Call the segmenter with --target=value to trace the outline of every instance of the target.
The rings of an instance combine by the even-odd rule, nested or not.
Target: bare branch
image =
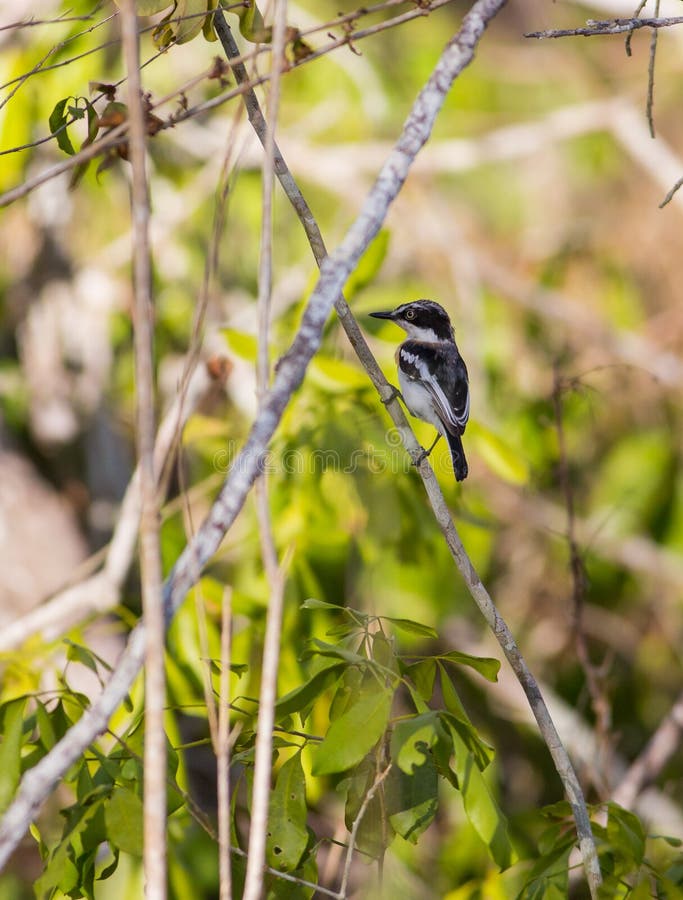
[[[592,898],[596,898],[601,879],[598,857],[583,793],[575,772],[550,715],[537,683],[528,668],[512,635],[475,570],[457,533],[448,508],[433,471],[407,422],[394,390],[386,381],[341,292],[335,301],[335,309],[354,349],[386,406],[407,450],[418,467],[436,518],[453,557],[474,599],[500,644],[525,693],[564,786],[573,811],[587,879]],[[278,148],[276,159],[276,170],[282,186],[299,216],[310,242],[315,257],[323,272],[327,261],[323,239],[314,217]],[[244,95],[250,121],[262,143],[266,141],[266,126],[255,94],[252,89]],[[216,29],[229,58],[235,54],[236,48],[230,30],[219,10],[215,16]],[[490,13],[484,13],[482,28],[504,3],[490,3]],[[238,81],[246,77],[246,73],[240,65],[232,64]],[[486,3],[475,4],[470,15]]]
[[[227,588],[223,591],[221,617],[221,647],[218,720],[217,761],[217,796],[218,818],[219,868],[219,900],[231,900],[232,892],[230,855],[231,847],[230,810],[230,689],[231,643],[231,590]]]
[[[683,692],[681,692],[673,705],[658,727],[643,751],[631,765],[612,795],[613,800],[623,806],[630,809],[643,789],[655,779],[679,747],[683,733]]]
[[[459,32],[448,42],[424,88],[417,97],[396,144],[368,194],[362,211],[335,252],[323,261],[318,281],[305,309],[301,324],[289,351],[281,358],[270,390],[242,448],[216,500],[191,545],[184,549],[164,586],[164,608],[168,622],[234,522],[262,466],[263,455],[291,397],[302,381],[308,364],[320,345],[322,332],[333,305],[355,264],[379,231],[390,206],[401,189],[414,160],[427,139],[454,79],[468,66],[488,24],[505,4],[505,0],[477,0],[463,19]],[[0,868],[21,839],[45,798],[87,747],[106,728],[109,719],[126,694],[144,660],[145,626],[142,621],[131,633],[127,648],[99,698],[47,755],[23,776],[16,796],[0,824]],[[412,437],[416,455],[420,451]]]
[[[352,826],[344,867],[342,880],[339,892],[339,896],[340,900],[345,900],[356,841],[359,829],[368,807],[377,792],[392,769],[391,761],[382,771],[377,773],[375,779],[365,795],[359,809]]]
[[[573,29],[552,29],[524,34],[525,38],[548,39],[577,36],[589,37],[610,34],[618,34],[629,33],[642,28],[648,28],[657,29],[675,26],[683,23],[683,15],[674,17],[657,17],[645,18],[634,17],[628,18],[617,18],[610,20],[587,20],[586,26]]]
[[[255,497],[264,566],[270,589],[263,654],[256,741],[248,859],[243,900],[259,900],[262,894],[272,763],[272,745],[285,585],[285,567],[280,565],[271,526],[267,478],[265,471],[255,483]],[[281,76],[284,66],[287,0],[275,0],[274,11],[272,68],[263,167],[261,253],[259,267],[257,389],[260,405],[267,392],[270,376],[269,343],[272,282],[272,239],[273,229],[272,206],[274,172],[275,134],[279,109]]]
[[[135,469],[122,501],[113,535],[106,552],[102,569],[83,581],[65,588],[46,602],[0,631],[0,652],[5,652],[17,647],[35,633],[45,640],[50,640],[93,615],[111,611],[120,600],[121,586],[128,572],[134,554],[140,517],[140,499],[139,470]],[[159,427],[155,445],[155,471],[161,472],[185,423],[220,376],[214,373],[222,368],[226,361],[215,357],[211,365],[203,365],[195,370],[184,396],[177,395]]]
[[[136,430],[140,479],[141,508],[139,545],[140,553],[142,601],[145,626],[144,831],[144,856],[145,894],[147,900],[166,900],[166,737],[163,725],[166,695],[165,674],[165,628],[163,608],[159,516],[154,465],[154,397],[152,276],[149,237],[149,199],[146,169],[147,155],[146,112],[143,105],[136,10],[134,0],[121,0],[121,32],[128,79],[129,150],[132,170],[132,187],[131,198],[133,223],[134,333],[136,400]]]

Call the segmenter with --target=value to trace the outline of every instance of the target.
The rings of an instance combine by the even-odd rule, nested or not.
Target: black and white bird
[[[436,301],[422,299],[402,304],[392,311],[370,313],[372,317],[391,320],[406,331],[408,338],[397,348],[396,357],[401,394],[407,408],[412,415],[433,425],[439,432],[435,441],[426,453],[430,453],[441,435],[445,436],[449,444],[456,481],[462,481],[467,477],[468,467],[461,440],[469,417],[470,399],[467,368],[459,352],[450,320],[445,310]]]

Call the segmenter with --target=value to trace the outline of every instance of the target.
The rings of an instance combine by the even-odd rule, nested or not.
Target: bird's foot
[[[433,442],[431,446],[427,449],[422,448],[421,452],[416,458],[412,460],[412,463],[416,468],[420,466],[423,461],[430,456],[431,453],[441,437],[441,434],[439,433]]]
[[[390,403],[395,399],[400,399],[405,405],[405,402],[400,390],[393,385],[389,384],[391,392],[386,398],[382,398],[382,403],[386,406]]]

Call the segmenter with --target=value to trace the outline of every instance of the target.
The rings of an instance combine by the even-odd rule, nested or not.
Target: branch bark
[[[121,4],[121,34],[128,79],[129,150],[132,173],[131,210],[133,223],[134,339],[136,396],[136,430],[141,502],[139,545],[143,613],[145,624],[144,836],[143,857],[146,900],[166,900],[166,737],[164,729],[164,713],[166,696],[164,647],[165,629],[163,606],[159,515],[154,464],[155,418],[154,409],[154,367],[153,358],[154,318],[149,227],[150,214],[147,175],[147,141],[144,102],[141,85],[137,12],[133,0],[124,0]]]
[[[562,782],[573,811],[586,877],[592,897],[596,898],[602,880],[596,847],[582,790],[574,769],[557,731],[536,681],[529,669],[506,623],[500,615],[468,556],[455,527],[447,505],[432,469],[409,425],[393,389],[385,379],[340,290],[335,302],[335,308],[348,338],[386,407],[414,463],[421,459],[418,468],[436,519],[455,562],[474,599],[498,641],[523,689]],[[284,190],[302,222],[316,260],[323,271],[327,261],[325,245],[316,221],[277,145],[275,151],[275,169]],[[245,91],[244,97],[249,119],[261,142],[266,146],[267,128],[254,89]],[[464,33],[469,19],[478,20],[479,37],[488,22],[505,3],[479,1],[464,20],[460,35]],[[240,53],[222,13],[218,10],[215,17],[216,30],[230,61]],[[242,63],[233,63],[232,67],[238,82],[246,83],[248,76]]]
[[[396,144],[379,173],[359,215],[334,253],[323,260],[318,282],[308,301],[301,324],[289,351],[281,358],[271,387],[241,451],[204,523],[177,561],[164,586],[164,610],[167,624],[236,519],[262,466],[263,456],[291,397],[303,380],[308,364],[320,345],[322,330],[348,276],[381,227],[390,206],[401,189],[414,160],[427,139],[453,81],[469,64],[488,24],[505,4],[505,0],[477,0],[463,19],[460,30],[448,42],[424,88],[417,97]],[[131,633],[127,648],[99,699],[40,762],[24,774],[15,798],[0,824],[0,867],[4,866],[43,802],[68,769],[107,726],[110,717],[122,701],[143,664],[146,626],[143,620]],[[405,425],[406,438],[418,454],[416,441]],[[398,404],[393,404],[395,414],[405,420]],[[438,489],[432,472],[433,485]]]

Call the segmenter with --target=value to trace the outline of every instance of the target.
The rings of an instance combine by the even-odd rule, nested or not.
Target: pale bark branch
[[[230,681],[231,649],[231,603],[232,595],[230,589],[226,588],[223,593],[221,616],[221,649],[219,689],[217,759],[217,797],[218,819],[219,869],[219,900],[231,900],[232,894],[231,862],[230,783]]]
[[[0,630],[0,652],[6,652],[16,648],[33,635],[38,635],[44,640],[49,641],[92,616],[112,611],[120,601],[121,589],[130,568],[135,550],[140,519],[140,499],[139,468],[135,469],[122,500],[115,527],[101,570],[78,583],[66,587],[43,604]],[[193,372],[185,396],[177,395],[160,424],[155,442],[154,465],[156,473],[162,472],[185,423],[221,375],[213,374],[223,367],[224,359],[216,357],[210,365],[202,365]]]
[[[335,309],[357,355],[382,399],[414,462],[423,458],[418,467],[437,521],[453,557],[474,599],[500,644],[524,691],[563,784],[574,814],[580,848],[591,896],[597,898],[601,876],[595,843],[581,786],[536,682],[527,665],[506,623],[500,615],[470,560],[455,528],[448,508],[433,471],[407,422],[394,390],[386,381],[345,300],[340,292],[335,301]],[[324,242],[316,221],[278,148],[276,152],[275,168],[282,186],[301,220],[317,262],[324,271],[327,260]],[[244,95],[250,121],[262,143],[266,141],[266,126],[255,94],[252,89]],[[503,3],[486,3],[479,1],[465,18],[460,34],[466,30],[467,19],[482,16],[479,22],[482,31],[490,18],[502,7]],[[215,20],[217,33],[229,58],[236,56],[237,49],[224,17],[218,10]],[[232,67],[239,82],[248,77],[239,63]]]
[[[137,16],[134,0],[122,0],[121,5],[121,33],[128,80],[129,152],[132,173],[131,208],[133,222],[134,342],[136,397],[136,429],[141,501],[139,548],[143,615],[145,622],[145,713],[144,749],[144,827],[143,858],[146,900],[166,900],[166,741],[164,715],[166,694],[165,675],[165,628],[163,608],[159,515],[154,464],[155,419],[154,412],[154,365],[153,360],[154,320],[149,226],[150,214],[147,175],[146,118],[141,83]]]
[[[618,18],[610,20],[598,20],[588,19],[585,26],[572,29],[552,29],[527,33],[523,36],[527,38],[544,39],[553,39],[565,37],[582,36],[587,37],[603,35],[629,33],[642,28],[659,29],[683,24],[683,16],[667,17],[656,17],[644,17]]]
[[[248,857],[243,900],[259,900],[262,894],[272,767],[272,745],[285,585],[285,569],[280,566],[271,524],[267,476],[264,471],[255,485],[255,498],[264,568],[269,586],[269,597],[263,653],[257,724]],[[275,137],[279,108],[281,75],[284,65],[287,0],[275,0],[272,42],[272,66],[262,179],[263,183],[262,224],[259,271],[257,389],[260,404],[266,394],[270,378],[270,362],[269,345],[272,284],[273,187],[274,179]]]
[[[349,879],[354,852],[360,826],[370,803],[392,769],[391,761],[382,771],[377,773],[375,779],[365,795],[352,825],[344,866],[341,884],[338,896],[342,900],[346,900]]]
[[[168,623],[233,523],[262,467],[263,456],[291,397],[303,380],[308,364],[320,345],[323,329],[333,305],[351,271],[382,226],[390,206],[401,189],[414,160],[427,139],[453,81],[469,64],[488,24],[504,5],[506,0],[477,0],[463,19],[461,28],[446,46],[426,84],[415,101],[396,144],[382,168],[364,203],[363,209],[334,253],[322,262],[320,277],[304,311],[301,325],[288,352],[281,359],[271,386],[243,447],[207,517],[191,544],[182,552],[164,586],[164,609]],[[126,650],[99,698],[47,755],[23,776],[16,796],[0,824],[0,868],[4,865],[44,801],[68,769],[107,726],[109,719],[126,695],[144,660],[145,624],[141,621],[131,633]],[[418,452],[414,437],[411,446]]]
[[[631,765],[612,795],[612,800],[627,808],[632,808],[641,791],[656,778],[680,745],[683,734],[683,691],[677,699],[650,739],[643,751]]]

